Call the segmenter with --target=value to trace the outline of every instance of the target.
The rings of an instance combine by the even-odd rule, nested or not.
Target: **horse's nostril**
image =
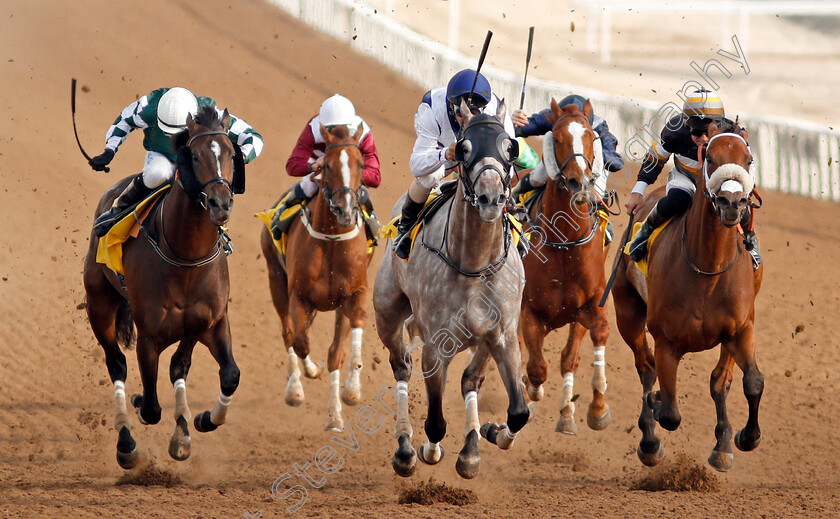
[[[214,209],[217,209],[221,206],[216,198],[210,198],[208,201],[209,206]]]
[[[505,194],[500,194],[497,201],[497,205],[504,205],[506,201],[507,197],[506,198]]]
[[[581,183],[576,179],[569,178],[567,181],[570,189],[575,190],[576,190],[580,189],[581,185]]]
[[[480,205],[485,206],[490,203],[489,202],[489,198],[485,195],[480,195],[477,200]]]

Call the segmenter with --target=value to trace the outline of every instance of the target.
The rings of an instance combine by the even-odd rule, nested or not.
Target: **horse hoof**
[[[753,442],[745,443],[744,436],[744,428],[735,433],[734,442],[737,448],[742,451],[747,452],[754,450],[760,443],[762,437],[758,436]]]
[[[541,400],[544,396],[544,389],[542,385],[537,386],[533,386],[527,376],[528,375],[523,375],[522,379],[528,396],[531,401],[537,401]]]
[[[138,464],[140,457],[139,452],[137,448],[136,443],[132,437],[128,428],[124,426],[120,429],[116,455],[118,463],[123,469],[128,470],[135,468]]]
[[[611,422],[611,413],[609,409],[607,409],[606,413],[600,417],[596,417],[590,412],[587,413],[587,423],[590,429],[598,431],[605,429]]]
[[[561,415],[561,416],[557,423],[555,428],[555,432],[557,432],[569,435],[576,435],[577,431],[577,426],[573,416],[567,416]]]
[[[456,464],[456,471],[463,479],[471,479],[478,475],[480,467],[480,454],[478,448],[478,436],[474,430],[467,435],[464,446],[460,452]],[[486,424],[481,428],[483,429],[489,425],[497,425],[495,424]]]
[[[527,404],[527,405],[529,412],[528,419],[526,423],[526,425],[532,421],[534,419],[535,415],[536,405],[532,402],[531,402]]]
[[[323,373],[323,369],[324,365],[320,362],[316,363],[313,362],[307,357],[303,360],[304,374],[307,378],[312,379],[319,379]]]
[[[182,414],[176,421],[176,427],[170,440],[169,449],[169,453],[172,458],[178,461],[185,461],[190,455],[191,439],[190,437],[186,419]]]
[[[339,416],[328,416],[324,429],[327,431],[338,432],[342,432],[344,428],[344,423],[342,418],[339,414]]]
[[[656,453],[648,453],[642,450],[641,444],[637,449],[637,454],[641,462],[648,467],[652,467],[657,465],[662,459],[664,455],[664,448],[660,442],[658,450]]]
[[[218,428],[218,425],[212,423],[210,416],[211,416],[210,411],[204,411],[195,417],[194,422],[194,426],[197,431],[203,433],[210,432]]]
[[[434,451],[428,443],[420,446],[417,452],[417,457],[423,462],[427,464],[432,465],[439,463],[442,459],[444,455],[444,449],[442,446],[438,445],[437,451]]]
[[[734,457],[732,453],[727,453],[716,450],[713,450],[708,459],[708,463],[716,470],[720,472],[725,472],[732,468],[734,464]]]
[[[342,389],[340,395],[342,402],[350,406],[354,406],[358,404],[361,399],[361,381],[358,372],[351,372]]]
[[[407,434],[401,434],[398,440],[399,446],[392,459],[392,466],[396,474],[402,477],[410,477],[415,473],[416,469],[417,456],[415,451],[411,445],[411,437]]]
[[[303,387],[299,380],[290,379],[286,387],[284,400],[286,405],[294,407],[300,406],[305,400]]]

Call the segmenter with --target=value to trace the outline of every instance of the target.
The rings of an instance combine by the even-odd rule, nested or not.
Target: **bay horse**
[[[325,429],[340,432],[344,427],[341,401],[348,405],[355,405],[361,400],[362,336],[366,319],[367,267],[373,255],[369,252],[363,224],[359,197],[364,166],[363,155],[358,144],[364,130],[360,124],[353,135],[346,126],[319,129],[326,145],[322,173],[314,179],[320,184],[320,197],[316,197],[302,208],[300,218],[295,219],[288,232],[285,257],[277,248],[268,229],[262,228],[261,245],[268,269],[269,285],[273,303],[280,318],[284,343],[289,356],[285,401],[288,406],[299,406],[304,400],[299,359],[303,362],[304,374],[309,378],[319,378],[323,369],[309,358],[310,344],[308,332],[316,313],[335,310],[335,333],[328,354],[327,365],[330,375],[330,394]],[[339,395],[340,369],[345,357],[345,345],[348,334],[352,335],[348,377]]]
[[[465,443],[457,458],[456,469],[461,478],[472,478],[478,474],[480,463],[478,446],[479,434],[503,449],[509,448],[518,432],[528,421],[529,412],[519,378],[520,356],[516,335],[524,280],[522,262],[512,241],[508,220],[504,214],[509,188],[511,162],[517,155],[517,146],[501,125],[507,111],[502,101],[495,115],[482,114],[465,116],[455,156],[462,167],[454,195],[427,219],[414,241],[416,245],[406,262],[386,253],[378,271],[374,291],[377,333],[388,350],[397,390],[397,417],[394,433],[399,445],[392,459],[392,466],[398,475],[408,477],[415,472],[417,458],[428,464],[438,464],[444,453],[440,443],[445,434],[447,424],[442,411],[442,400],[448,366],[454,354],[473,346],[475,352],[461,379],[460,386],[466,409]],[[480,426],[477,397],[490,357],[495,360],[509,398],[506,424],[487,423]],[[408,384],[412,372],[425,380],[428,408],[425,429],[428,441],[416,451],[412,446],[413,431],[409,417]],[[422,350],[422,371],[411,365],[411,351],[403,340],[403,324],[412,313],[415,327],[425,346]],[[392,218],[400,214],[407,195],[403,196],[393,209]],[[470,114],[466,104],[461,103],[461,113]]]
[[[733,436],[726,410],[726,399],[733,377],[733,366],[736,362],[743,373],[743,386],[749,410],[746,426],[734,436],[735,445],[742,451],[752,451],[760,442],[758,411],[765,379],[757,367],[755,354],[754,301],[762,282],[763,264],[755,271],[736,227],[748,207],[754,181],[749,171],[753,159],[747,143],[748,134],[734,126],[723,132],[711,124],[705,158],[700,157],[703,167],[691,207],[664,229],[650,248],[647,279],[626,254],[620,254],[618,271],[613,288],[617,323],[622,337],[633,350],[636,368],[643,386],[643,405],[638,423],[643,435],[636,453],[645,465],[653,466],[661,460],[664,450],[654,431],[655,421],[668,430],[675,430],[681,422],[676,393],[677,367],[685,353],[705,351],[721,344],[719,360],[711,374],[710,389],[717,413],[716,444],[708,459],[709,464],[720,472],[730,469],[735,464],[730,441]],[[646,198],[634,220],[640,221],[664,194],[664,188],[659,188]],[[654,353],[650,352],[645,331],[646,325],[654,340]],[[659,391],[652,390],[658,378]]]
[[[215,108],[205,107],[194,117],[188,116],[186,131],[176,137],[176,149],[180,148],[178,163],[178,179],[156,205],[142,226],[139,239],[131,239],[123,244],[124,289],[115,272],[95,261],[99,239],[92,233],[84,267],[87,314],[94,334],[105,352],[106,364],[115,389],[116,411],[115,427],[119,434],[116,459],[125,470],[135,467],[139,460],[137,445],[130,432],[132,427],[126,406],[126,359],[119,346],[131,347],[136,325],[136,351],[143,388],[143,395],[133,395],[131,401],[142,424],[157,424],[162,416],[156,389],[160,353],[173,343],[180,341],[170,363],[169,375],[175,394],[175,430],[170,440],[169,453],[176,461],[189,458],[191,442],[188,425],[191,415],[186,396],[186,382],[194,346],[198,342],[205,344],[218,364],[221,390],[215,407],[196,416],[194,426],[200,432],[211,431],[225,423],[227,410],[239,382],[240,371],[233,358],[228,309],[230,286],[222,225],[229,221],[234,194],[244,191],[244,159],[228,136],[230,117],[226,109],[220,118]],[[130,176],[120,181],[101,197],[96,212],[97,216],[109,208],[114,200],[134,177]]]
[[[561,354],[561,370],[564,381],[557,432],[576,434],[574,391],[574,377],[580,362],[580,347],[582,339],[588,328],[594,348],[592,387],[593,395],[587,414],[587,424],[594,430],[603,430],[611,421],[610,409],[603,398],[606,390],[605,351],[609,330],[606,308],[598,306],[606,285],[604,266],[608,250],[604,245],[604,234],[599,217],[593,209],[598,201],[593,190],[595,176],[603,173],[603,156],[600,142],[588,121],[593,109],[588,99],[581,110],[572,104],[560,108],[552,97],[551,108],[554,121],[552,132],[545,137],[543,158],[549,177],[545,190],[531,208],[528,219],[534,223],[529,230],[538,237],[524,261],[526,279],[520,319],[520,335],[528,351],[527,375],[523,377],[529,397],[539,401],[543,395],[542,385],[547,377],[547,365],[543,355],[543,340],[552,331],[570,323],[568,340]]]

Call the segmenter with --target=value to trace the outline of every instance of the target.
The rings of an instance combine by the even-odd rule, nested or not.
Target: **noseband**
[[[339,216],[340,212],[340,208],[333,200],[337,195],[341,196],[349,193],[354,196],[352,211],[357,219],[361,210],[360,195],[361,185],[359,189],[354,189],[349,186],[342,186],[334,190],[330,187],[326,178],[320,188],[329,209],[335,216]],[[354,142],[333,144],[325,148],[325,153],[330,150],[336,148],[350,146],[355,147],[361,151],[360,145]]]
[[[208,210],[207,204],[205,203],[208,196],[205,190],[205,188],[214,184],[219,183],[223,184],[230,192],[232,197],[234,194],[230,181],[224,177],[216,176],[205,182],[199,186],[200,200],[199,202],[204,210]],[[201,132],[193,136],[191,136],[186,145],[188,149],[193,142],[193,141],[200,137],[212,135],[223,135],[228,136],[228,132],[224,130],[208,130],[210,131]]]

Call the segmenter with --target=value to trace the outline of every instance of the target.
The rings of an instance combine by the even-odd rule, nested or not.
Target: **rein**
[[[681,245],[684,259],[694,272],[702,275],[711,276],[716,276],[726,272],[733,268],[736,264],[740,255],[740,247],[736,246],[736,254],[734,259],[730,265],[720,271],[714,272],[709,272],[701,270],[691,259],[688,253],[686,244],[687,228],[687,224],[688,218],[683,218],[684,226],[681,238]]]
[[[196,258],[184,258],[177,254],[167,240],[165,232],[163,208],[167,198],[165,195],[157,209],[160,216],[160,237],[167,248],[171,251],[175,258],[173,258],[164,253],[157,242],[149,233],[143,225],[141,229],[154,250],[162,260],[173,266],[185,268],[195,268],[207,265],[215,260],[221,253],[224,249],[223,244],[223,231],[219,226],[217,240],[209,252]]]
[[[452,208],[454,204],[454,199],[449,205],[446,222],[440,246],[436,248],[426,243],[424,232],[421,241],[424,248],[434,253],[448,266],[460,274],[469,277],[479,277],[489,272],[494,273],[504,264],[507,258],[512,238],[512,234],[510,228],[510,224],[506,216],[502,214],[504,238],[504,244],[503,251],[499,257],[494,261],[481,269],[475,270],[466,270],[454,263],[442,249],[448,249],[448,233]]]

